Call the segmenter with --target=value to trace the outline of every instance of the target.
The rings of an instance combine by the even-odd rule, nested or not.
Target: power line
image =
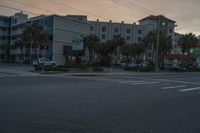
[[[57,12],[55,12],[41,8],[33,6],[29,4],[18,1],[14,0],[9,0],[9,1],[17,3],[23,5],[33,8],[43,11],[48,12],[55,13]]]
[[[105,20],[109,20],[111,19],[107,18],[93,14],[89,12],[87,12],[83,10],[76,8],[73,7],[63,3],[61,3],[57,1],[51,0],[47,0],[58,5],[62,6],[66,8],[66,7],[79,11],[87,14],[93,16],[104,19]]]
[[[146,15],[150,15],[152,13],[148,13],[142,10],[140,10],[136,8],[134,8],[130,5],[123,1],[117,0],[111,0],[114,2],[121,5],[133,10],[134,10],[138,12]]]
[[[16,8],[8,6],[2,5],[0,5],[0,7],[11,9],[15,10],[20,11],[26,12],[34,15],[42,15],[34,12],[29,11]]]
[[[145,10],[152,13],[153,14],[157,14],[157,13],[151,10],[141,6],[133,1],[134,0],[124,0],[126,1],[130,4],[134,6],[143,10]]]

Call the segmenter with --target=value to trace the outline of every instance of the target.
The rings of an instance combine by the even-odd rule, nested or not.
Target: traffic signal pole
[[[155,58],[155,71],[156,73],[159,72],[159,68],[158,61],[159,57],[158,59],[159,53],[158,55],[159,50],[159,46],[160,34],[160,17],[158,17],[157,26],[157,31],[156,44]]]

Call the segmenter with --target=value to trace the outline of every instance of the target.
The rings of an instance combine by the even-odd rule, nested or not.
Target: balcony
[[[0,22],[0,26],[7,27],[9,27],[9,23],[5,23],[1,21]]]
[[[19,35],[23,33],[23,31],[21,30],[15,30],[17,31],[12,31],[12,35]]]
[[[0,31],[0,35],[6,36],[10,33],[8,31]]]

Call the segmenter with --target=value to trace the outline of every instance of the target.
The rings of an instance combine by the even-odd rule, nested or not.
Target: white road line
[[[196,87],[194,88],[184,89],[178,91],[184,92],[196,90],[200,89],[200,87]]]
[[[162,87],[162,89],[169,89],[182,88],[187,86],[185,85],[181,85],[179,86],[172,86],[166,87]]]
[[[142,82],[140,83],[132,83],[130,84],[137,85],[150,84],[156,84],[161,82]]]
[[[136,81],[123,81],[125,82],[121,81],[123,82],[119,82],[117,83],[124,84],[129,83],[142,82],[146,82],[143,80],[140,80]]]
[[[174,80],[164,79],[159,79],[149,78],[145,78],[131,77],[124,77],[128,79],[132,79],[145,80],[158,81],[168,82],[181,83],[187,84],[200,85],[200,83],[187,81]]]
[[[101,81],[113,82],[117,82],[124,81],[126,80],[118,79],[96,79],[98,82],[98,80]]]

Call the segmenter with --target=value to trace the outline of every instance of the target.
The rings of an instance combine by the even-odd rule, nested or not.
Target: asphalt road
[[[200,131],[200,75],[196,74],[165,74],[159,75],[146,74],[122,76],[100,76],[96,77],[76,76],[34,76],[12,75],[0,74],[0,133],[199,133]]]

